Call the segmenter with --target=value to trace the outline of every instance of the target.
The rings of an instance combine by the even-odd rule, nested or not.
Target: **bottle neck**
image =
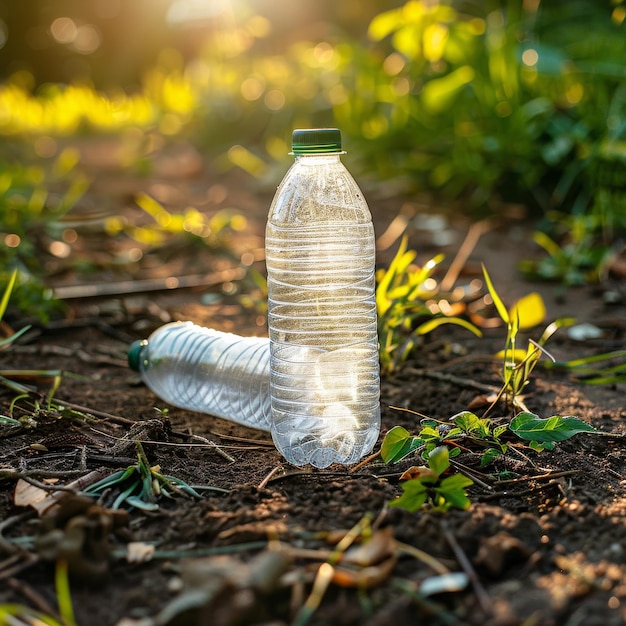
[[[340,157],[343,153],[315,154],[295,154],[295,162],[297,163],[318,165],[319,164],[326,164],[337,163],[341,161]]]

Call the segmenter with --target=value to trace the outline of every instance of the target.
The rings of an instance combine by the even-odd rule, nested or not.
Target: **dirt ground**
[[[183,319],[243,334],[265,334],[263,307],[243,307],[229,273],[241,255],[262,272],[262,229],[275,180],[256,181],[237,171],[217,172],[187,145],[176,146],[158,156],[149,179],[123,175],[110,151],[83,144],[83,164],[95,181],[79,208],[73,258],[100,258],[100,266],[88,280],[73,274],[68,263],[53,259],[53,283],[67,299],[66,315],[44,325],[38,323],[11,349],[0,352],[0,369],[55,370],[63,373],[50,408],[45,397],[52,380],[31,375],[20,380],[38,390],[16,400],[17,391],[0,386],[0,414],[22,420],[22,428],[0,423],[0,603],[15,603],[53,615],[58,611],[54,561],[61,556],[69,563],[71,596],[77,625],[238,624],[358,625],[455,624],[488,626],[611,626],[626,623],[626,405],[623,385],[588,386],[557,369],[538,368],[526,397],[527,408],[540,416],[573,415],[596,427],[598,434],[580,434],[541,454],[525,449],[508,455],[481,470],[470,451],[457,458],[475,478],[469,510],[407,512],[386,506],[401,493],[399,475],[419,458],[387,466],[377,459],[355,470],[337,466],[317,471],[284,465],[265,434],[205,415],[169,407],[148,390],[125,364],[127,346],[169,320]],[[397,424],[416,432],[420,418],[405,408],[443,421],[469,407],[484,410],[484,397],[501,382],[498,366],[489,357],[504,346],[504,328],[487,329],[482,339],[446,326],[431,334],[404,367],[382,380],[382,435]],[[551,285],[531,285],[521,279],[515,264],[533,254],[523,220],[490,224],[463,264],[457,285],[476,279],[483,261],[506,302],[539,288],[551,320],[567,314],[601,329],[601,336],[578,342],[560,330],[548,346],[560,361],[624,348],[626,309],[624,283],[610,278],[601,286],[562,291]],[[165,244],[115,271],[107,260],[123,257],[136,243],[127,238],[112,247],[101,235],[102,217],[122,210],[131,222],[144,219],[132,204],[132,196],[144,190],[173,210],[191,205],[208,214],[231,207],[248,218],[246,229],[232,234],[222,252]],[[381,265],[390,260],[404,216],[411,221],[408,232],[422,262],[443,250],[448,268],[468,231],[467,220],[442,216],[429,204],[374,181],[363,181],[379,236]],[[191,484],[221,489],[202,491],[202,498],[160,496],[156,510],[116,512],[110,508],[117,493],[110,488],[99,502],[53,491],[87,475],[90,482],[136,463],[133,440],[141,439],[150,464]],[[40,518],[32,506],[15,504],[19,477],[45,483],[53,503]],[[86,283],[110,286],[110,294],[75,299],[67,288]],[[173,277],[200,276],[197,286],[180,287],[135,281]],[[8,316],[6,322],[18,330],[25,321]],[[490,416],[505,416],[503,405]]]

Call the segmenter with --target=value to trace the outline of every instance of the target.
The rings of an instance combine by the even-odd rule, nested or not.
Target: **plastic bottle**
[[[163,326],[154,331],[147,340],[134,342],[128,353],[128,361],[131,368],[139,372],[143,381],[156,395],[173,406],[210,414],[250,427],[268,431],[270,427],[269,368],[269,338],[243,337],[198,326],[190,322],[174,322]]]
[[[290,463],[301,466],[307,464],[323,469],[333,463],[354,464],[372,449],[378,437],[380,425],[379,393],[380,389],[375,296],[375,242],[371,214],[358,186],[341,161],[341,135],[338,129],[294,130],[292,144],[295,161],[279,186],[270,208],[266,230],[266,259],[268,279],[268,321],[270,340],[271,433],[276,447]]]

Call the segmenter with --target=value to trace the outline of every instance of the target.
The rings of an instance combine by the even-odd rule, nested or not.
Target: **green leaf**
[[[424,426],[420,432],[420,437],[425,441],[430,441],[435,440],[439,441],[441,438],[441,434],[438,429],[434,428],[430,426]]]
[[[482,331],[477,327],[471,323],[461,318],[455,317],[435,317],[423,323],[416,328],[415,333],[419,335],[425,335],[442,325],[447,324],[453,324],[464,328],[468,330],[478,337],[482,337]]]
[[[561,250],[560,246],[556,243],[546,234],[541,231],[536,231],[533,235],[533,239],[535,243],[542,247],[550,256],[554,258],[558,258],[561,254]]]
[[[126,498],[127,504],[144,511],[154,511],[159,509],[159,505],[155,503],[151,502],[147,502],[143,500],[137,496],[130,496]]]
[[[441,476],[450,466],[449,457],[449,449],[445,446],[438,446],[429,454],[428,461],[429,467],[437,476]]]
[[[403,494],[398,498],[389,502],[389,506],[393,506],[401,508],[412,513],[418,510],[426,501],[428,496],[427,491],[427,487],[422,483],[420,479],[413,479],[402,483]]]
[[[0,340],[0,347],[4,345],[8,344],[14,341],[30,329],[32,325],[27,325],[7,338]],[[0,313],[0,319],[3,317]]]
[[[14,270],[12,273],[6,288],[0,301],[0,320],[2,319],[6,311],[10,297],[16,281],[17,274],[17,270]]]
[[[466,433],[478,432],[485,435],[485,426],[482,420],[472,412],[468,411],[464,411],[450,418],[454,423]]]
[[[469,64],[458,68],[438,78],[431,79],[423,87],[421,95],[422,103],[429,113],[436,114],[441,112],[450,107],[455,97],[462,87],[471,82],[475,75],[475,71]]]
[[[87,494],[92,494],[118,483],[122,482],[128,478],[136,471],[137,467],[135,466],[130,466],[124,470],[120,470],[88,486],[83,492]]]
[[[495,427],[492,434],[495,439],[499,439],[504,432],[509,428],[508,425],[502,425]]]
[[[400,27],[404,22],[402,14],[402,9],[396,8],[376,15],[373,19],[368,28],[368,36],[375,41],[379,41],[383,39]]]
[[[474,483],[471,479],[461,474],[455,474],[445,478],[441,482],[440,486],[435,490],[445,501],[447,505],[446,509],[452,506],[464,510],[468,508],[471,504],[465,490]]]
[[[510,320],[508,312],[506,307],[499,296],[484,265],[482,267],[485,280],[488,290],[493,300],[495,306],[500,316],[504,323],[509,324]]]
[[[489,448],[484,451],[481,457],[480,464],[481,467],[485,467],[489,465],[498,458],[502,456],[503,452],[501,450],[494,448]]]
[[[111,506],[112,509],[118,509],[126,501],[131,497],[133,493],[139,489],[140,483],[137,481],[131,483],[124,491],[119,494]]]
[[[175,487],[188,494],[196,498],[201,499],[202,495],[184,481],[182,479],[168,475],[162,475],[162,478],[168,482]]]
[[[593,427],[578,418],[571,416],[562,417],[558,415],[543,419],[529,412],[522,412],[513,419],[510,424],[510,428],[519,438],[529,441],[535,441],[540,443],[562,441],[582,432],[596,432]]]
[[[545,450],[553,450],[556,444],[547,442],[541,443],[534,441],[529,441],[529,447],[533,450],[539,453]]]
[[[389,463],[394,463],[399,461],[406,457],[413,451],[425,443],[419,438],[410,434],[407,430],[400,426],[396,426],[387,432],[381,446],[381,456],[384,462]]]

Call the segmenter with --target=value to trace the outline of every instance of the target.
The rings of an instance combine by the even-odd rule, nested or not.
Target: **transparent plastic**
[[[341,161],[339,154],[299,155],[281,183],[270,208],[266,230],[266,259],[268,279],[268,321],[270,340],[271,433],[276,447],[290,463],[300,466],[308,464],[321,468],[337,463],[349,465],[358,462],[376,443],[380,427],[378,338],[375,296],[375,241],[370,211],[358,186]]]
[[[132,347],[129,353],[129,362],[132,368],[138,370],[143,381],[157,396],[171,405],[217,416],[250,427],[268,431],[270,426],[269,365],[269,338],[243,337],[198,326],[190,322],[176,322],[159,327],[149,338]]]

